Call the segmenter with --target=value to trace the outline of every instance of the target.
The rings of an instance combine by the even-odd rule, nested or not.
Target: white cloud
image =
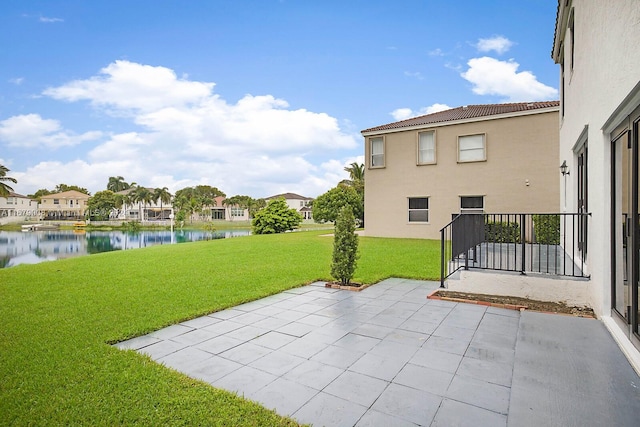
[[[51,23],[64,22],[64,20],[60,18],[52,17],[47,17],[41,16],[40,18],[39,16],[39,21],[45,23]]]
[[[423,80],[424,78],[420,72],[413,72],[405,71],[404,74],[406,76],[415,78],[419,80]]]
[[[119,60],[100,70],[100,75],[86,80],[77,80],[56,88],[48,88],[43,93],[55,99],[73,102],[83,100],[88,100],[95,106],[102,106],[119,110],[153,111],[165,107],[177,107],[199,102],[211,96],[211,92],[214,87],[213,83],[194,82],[177,78],[174,71],[165,67],[144,65],[127,61]]]
[[[399,121],[423,115],[430,114],[437,112],[453,108],[445,104],[434,103],[430,106],[422,108],[416,111],[409,108],[400,108],[395,110],[390,113],[396,121]]]
[[[15,78],[9,79],[9,83],[11,83],[17,85],[21,85],[24,81],[25,79],[22,77],[18,77],[20,78]]]
[[[57,120],[47,119],[43,119],[39,114],[28,114],[24,115],[14,116],[0,122],[0,140],[13,147],[30,148],[38,147],[57,148],[64,146],[71,146],[80,144],[87,141],[95,140],[101,137],[103,133],[96,131],[87,132],[80,135],[74,134],[73,132],[65,131]]]
[[[468,63],[468,70],[460,74],[463,78],[473,84],[473,92],[479,95],[496,95],[505,97],[505,101],[514,102],[533,101],[555,99],[559,95],[557,90],[538,81],[535,75],[528,71],[517,72],[519,64],[513,60],[503,61],[488,57],[472,58]]]
[[[49,161],[41,162],[29,168],[24,172],[15,175],[21,190],[18,192],[22,194],[31,194],[39,189],[44,188],[51,190],[58,184],[63,183],[70,185],[78,185],[90,189],[105,189],[107,181],[103,182],[94,166],[82,160],[77,160],[71,162],[65,163],[58,161]]]
[[[205,184],[217,186],[228,194],[248,194],[256,198],[291,191],[313,197],[323,193],[345,178],[343,152],[359,151],[361,136],[343,129],[335,117],[302,109],[291,109],[286,101],[270,95],[247,95],[232,104],[213,93],[214,83],[187,80],[186,76],[179,78],[173,70],[117,60],[100,71],[98,75],[47,89],[43,94],[54,99],[70,102],[87,101],[101,112],[106,112],[130,125],[130,131],[110,134],[106,140],[97,142],[81,160],[67,163],[43,162],[28,169],[29,180],[19,182],[34,191],[45,186],[54,178],[52,185],[62,182],[83,186],[94,192],[104,189],[109,176],[121,175],[129,182],[133,181],[146,186],[167,187],[173,192],[186,186]],[[28,115],[37,126],[28,126],[41,141],[43,135],[69,134],[56,120],[45,120],[36,115]],[[341,165],[338,170],[324,165],[332,158]],[[66,172],[61,175],[50,172],[51,168]],[[32,139],[24,137],[20,141],[23,145]]]
[[[514,43],[508,39],[502,36],[497,35],[487,39],[479,39],[477,44],[475,45],[477,49],[481,52],[487,52],[494,51],[498,54],[502,54],[508,51]]]
[[[443,51],[440,48],[436,48],[436,49],[430,51],[427,53],[431,56],[443,56],[445,55]]]

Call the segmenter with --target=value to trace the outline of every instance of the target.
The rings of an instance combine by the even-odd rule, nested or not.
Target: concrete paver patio
[[[153,333],[117,344],[120,349],[135,349],[162,364],[220,388],[233,391],[300,422],[321,426],[533,426],[602,425],[637,426],[640,418],[640,380],[599,320],[518,311],[425,299],[439,283],[390,278],[360,292],[331,289],[318,282],[159,330]]]

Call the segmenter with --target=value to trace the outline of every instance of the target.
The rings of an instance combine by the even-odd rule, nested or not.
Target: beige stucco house
[[[121,209],[114,209],[114,218],[132,221],[168,221],[175,212],[171,201],[167,203],[160,200],[153,200],[148,203],[136,202],[125,203]],[[224,196],[219,196],[214,199],[214,203],[209,206],[203,206],[200,212],[193,213],[191,220],[213,220],[240,221],[249,221],[249,213],[248,209],[234,205],[226,205]],[[119,192],[116,194],[127,195],[134,189],[128,189]],[[151,192],[155,191],[152,187],[148,189]]]
[[[226,198],[222,196],[215,197],[215,205],[210,207],[212,220],[224,220],[233,222],[236,221],[248,221],[250,217],[248,209],[237,205],[229,205],[225,202]]]
[[[294,209],[299,212],[304,220],[312,220],[312,214],[311,203],[313,200],[313,198],[302,196],[298,194],[294,193],[284,193],[275,195],[265,198],[266,202],[280,198],[284,198],[289,208]]]
[[[38,218],[38,202],[27,197],[14,192],[10,192],[6,197],[0,197],[0,224],[31,219],[32,218]]]
[[[640,0],[617,0],[605,2],[594,0],[563,0],[558,3],[552,58],[560,67],[561,104],[560,117],[560,161],[566,161],[570,173],[561,187],[561,206],[569,212],[591,212],[586,233],[586,250],[576,254],[582,256],[591,276],[588,286],[593,307],[616,338],[640,373],[640,212],[638,203],[640,188],[640,170],[637,160],[640,155],[640,39]]]
[[[111,215],[112,219],[131,221],[168,221],[173,211],[172,203],[159,200],[152,200],[147,203],[139,201],[134,201],[126,197],[123,206],[119,209],[114,209]],[[127,196],[135,190],[134,187],[117,192],[116,194],[123,196]],[[156,189],[147,187],[147,189],[152,195]]]
[[[86,194],[73,190],[52,194],[41,197],[39,209],[41,218],[49,220],[75,220],[84,219],[84,216],[90,196]]]
[[[519,213],[519,212],[552,213],[559,211],[559,182],[558,131],[559,101],[464,106],[364,130],[366,178],[365,183],[365,214],[366,234],[370,236],[439,239],[441,228],[451,221],[453,215],[464,212]]]

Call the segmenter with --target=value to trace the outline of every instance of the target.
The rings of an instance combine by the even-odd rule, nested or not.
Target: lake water
[[[249,229],[235,229],[233,230],[219,230],[212,232],[201,230],[177,230],[173,232],[167,230],[159,231],[141,231],[137,232],[65,230],[22,232],[0,231],[0,268],[9,267],[21,264],[32,264],[46,261],[110,251],[142,248],[155,245],[172,244],[244,236],[251,234]]]

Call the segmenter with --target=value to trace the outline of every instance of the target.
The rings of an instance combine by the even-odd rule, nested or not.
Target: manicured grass
[[[0,424],[13,425],[287,425],[295,423],[242,398],[194,380],[155,363],[148,358],[132,351],[121,351],[107,344],[147,333],[165,326],[272,294],[319,279],[329,279],[332,237],[321,237],[322,230],[266,236],[254,236],[106,253],[33,265],[23,265],[0,270]],[[372,283],[391,276],[436,279],[439,274],[439,242],[422,240],[366,238],[361,238],[361,257],[354,281]]]

